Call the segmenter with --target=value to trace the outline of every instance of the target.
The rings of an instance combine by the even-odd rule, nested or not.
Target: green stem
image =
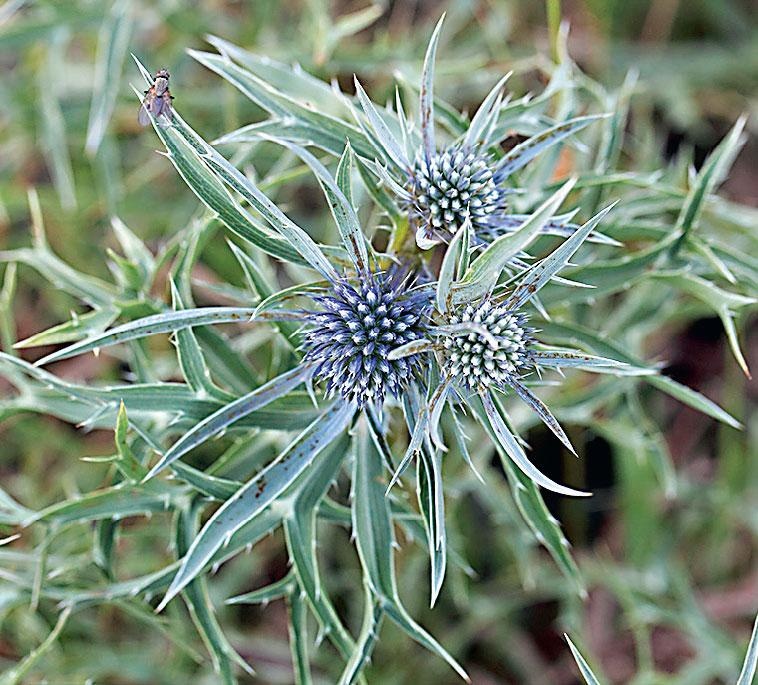
[[[552,61],[559,64],[559,49],[558,51],[561,14],[560,0],[546,0],[546,9],[551,55]]]

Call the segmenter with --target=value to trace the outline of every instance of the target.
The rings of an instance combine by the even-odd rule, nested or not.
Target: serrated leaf
[[[228,398],[228,394],[221,390],[214,384],[201,347],[191,327],[176,330],[176,341],[177,355],[182,374],[188,385],[196,392],[221,399]],[[185,304],[172,278],[171,283],[172,305],[174,310],[179,311],[184,310]]]
[[[309,141],[313,144],[335,155],[340,155],[344,148],[344,140],[349,139],[357,153],[369,159],[374,157],[374,148],[359,129],[337,118],[323,113],[301,103],[273,87],[247,70],[241,68],[224,57],[194,50],[187,50],[190,56],[225,79],[250,99],[277,119],[274,129],[282,136],[292,126],[303,142]],[[245,140],[245,129],[254,130],[254,124],[221,138],[217,143]]]
[[[444,13],[439,20],[430,39],[425,56],[422,73],[419,100],[419,124],[422,135],[424,154],[428,160],[436,152],[434,124],[434,72],[436,53],[443,22],[445,18]]]
[[[348,661],[355,647],[352,637],[343,625],[337,613],[322,588],[316,551],[316,519],[319,503],[336,477],[345,458],[348,444],[344,435],[339,441],[329,446],[321,456],[296,496],[291,514],[285,517],[284,522],[285,538],[292,566],[299,585],[297,592],[303,591],[324,633],[333,643],[342,656]]]
[[[366,273],[369,268],[368,250],[358,217],[354,209],[327,170],[315,157],[302,147],[283,140],[278,140],[278,142],[291,150],[303,160],[314,173],[327,198],[331,212],[341,237],[344,246],[356,269],[360,273]],[[351,149],[346,147],[345,154]]]
[[[208,208],[216,213],[221,221],[233,232],[271,255],[287,261],[298,263],[308,263],[290,242],[262,227],[232,198],[222,183],[208,167],[209,158],[201,158],[196,146],[201,147],[197,141],[194,146],[188,142],[185,136],[201,140],[174,112],[172,116],[173,126],[167,127],[155,124],[154,128],[169,152],[169,159],[192,191]],[[182,135],[177,131],[176,127],[182,125]],[[203,153],[208,154],[208,150],[202,149]]]
[[[107,518],[117,519],[135,515],[146,515],[167,510],[172,506],[172,496],[179,495],[179,489],[174,487],[169,490],[148,489],[123,484],[95,491],[51,505],[33,514],[25,523],[26,525],[39,521],[48,521],[60,524],[77,521],[92,521]]]
[[[193,309],[169,311],[139,319],[116,327],[98,335],[90,337],[46,356],[36,362],[35,366],[42,366],[60,360],[127,341],[178,330],[182,328],[218,323],[248,322],[256,310],[250,308],[230,307],[203,307]]]
[[[610,205],[590,219],[551,253],[528,271],[524,276],[520,278],[517,286],[506,302],[506,306],[511,309],[518,309],[529,300],[564,267],[597,225],[614,206]]]
[[[293,591],[287,596],[288,614],[288,629],[295,685],[311,685],[312,682],[308,652],[307,617],[305,602],[298,591]]]
[[[676,223],[675,227],[683,239],[697,223],[702,212],[705,200],[719,182],[723,181],[728,170],[741,147],[740,140],[747,118],[744,114],[738,120],[727,135],[708,157],[699,172],[686,197]]]
[[[535,483],[546,489],[563,495],[584,497],[592,494],[558,484],[540,472],[529,460],[519,442],[507,426],[491,397],[489,391],[483,391],[480,396],[489,424],[498,443],[516,466]]]
[[[292,65],[274,60],[268,55],[258,55],[242,48],[220,37],[209,35],[206,40],[215,47],[221,55],[237,63],[264,82],[269,84],[283,94],[303,102],[330,103],[334,98],[334,92],[331,85],[312,75],[298,65]]]
[[[358,80],[354,76],[354,83],[357,95],[364,113],[373,129],[373,133],[379,145],[379,149],[385,162],[392,164],[400,173],[410,171],[411,164],[401,144],[395,137],[365,92]]]
[[[237,604],[266,604],[271,601],[282,598],[289,594],[295,585],[294,574],[290,572],[282,578],[256,590],[229,598],[225,603],[230,605]]]
[[[368,434],[368,429],[361,421],[357,428],[357,446],[354,464],[352,497],[353,529],[360,559],[368,583],[373,593],[377,595],[386,614],[407,634],[426,648],[440,656],[468,683],[469,678],[462,668],[433,637],[414,621],[403,607],[398,597],[394,569],[394,536],[388,498],[385,493],[383,462]]]
[[[558,422],[544,403],[523,384],[515,378],[509,380],[510,386],[516,393],[540,418],[543,422],[550,430],[572,454],[577,455],[567,436]]]
[[[501,457],[501,462],[508,476],[508,480],[514,499],[521,514],[538,541],[546,548],[565,577],[571,581],[581,597],[586,597],[586,590],[578,567],[569,551],[569,543],[561,530],[559,522],[550,513],[535,482],[514,465],[499,446],[499,441],[486,421],[487,416],[481,402],[471,405],[474,411],[481,421],[496,446]]]
[[[245,176],[230,163],[209,147],[207,163],[221,178],[227,184],[237,192],[263,216],[272,228],[282,235],[297,251],[306,262],[328,280],[332,282],[337,279],[337,272],[319,247],[312,239],[305,230],[296,224],[288,217]]]
[[[568,349],[566,350],[544,350],[534,351],[531,358],[535,365],[553,368],[577,368],[588,371],[595,371],[601,373],[610,373],[622,375],[647,375],[656,373],[651,369],[634,367],[627,363],[603,357],[583,353]]]
[[[117,291],[114,286],[98,278],[84,274],[74,269],[60,259],[47,248],[38,246],[33,248],[19,248],[14,250],[0,251],[0,262],[18,262],[29,266],[34,269],[44,278],[58,288],[89,304],[94,307],[110,308],[117,296]]]
[[[572,324],[545,321],[540,324],[543,333],[552,336],[557,336],[560,340],[569,344],[583,346],[606,357],[618,360],[629,364],[633,367],[642,369],[649,368],[645,363],[616,344],[601,337],[592,331]],[[737,429],[741,428],[741,423],[716,404],[701,394],[665,376],[655,373],[640,375],[644,381],[660,389],[682,402],[720,421]]]
[[[448,309],[451,290],[454,284],[453,282],[456,275],[456,269],[460,262],[462,251],[468,249],[467,241],[463,239],[469,236],[470,222],[469,216],[467,217],[462,228],[456,232],[445,253],[439,272],[435,294],[435,301],[437,310],[444,315]]]
[[[433,608],[441,590],[445,575],[447,562],[447,539],[444,514],[444,503],[440,453],[431,454],[426,450],[420,450],[417,471],[417,497],[426,528],[431,570],[431,582],[430,607]]]
[[[155,475],[193,449],[224,430],[229,426],[286,394],[307,380],[312,370],[307,366],[299,366],[294,369],[284,373],[245,395],[223,406],[197,424],[176,442],[149,471],[143,482],[152,479]]]
[[[22,349],[31,347],[63,343],[78,340],[97,331],[102,331],[115,321],[118,316],[118,311],[108,308],[106,309],[96,309],[76,316],[70,320],[33,335],[14,344],[14,349]]]
[[[454,292],[453,299],[456,303],[472,300],[483,296],[492,290],[506,265],[536,239],[545,225],[556,212],[576,183],[575,177],[566,182],[563,186],[544,202],[513,232],[502,235],[494,241],[471,263],[461,281],[453,285]]]
[[[207,522],[193,542],[158,609],[160,610],[200,573],[214,553],[224,545],[238,529],[258,516],[267,505],[272,503],[312,462],[315,458],[332,440],[336,439],[348,424],[355,411],[353,405],[337,402],[322,414],[291,443],[277,458],[222,505]]]
[[[222,631],[214,612],[205,578],[200,577],[196,579],[184,589],[183,596],[193,621],[213,661],[214,671],[218,674],[225,685],[238,685],[232,668],[235,663],[251,676],[256,675],[254,671],[232,646]],[[184,510],[177,520],[177,548],[180,555],[185,553],[196,531],[196,513]]]
[[[574,118],[552,127],[536,135],[517,145],[499,160],[495,177],[502,179],[507,177],[516,171],[522,168],[543,151],[582,129],[594,121],[602,118],[606,115],[591,115]]]
[[[364,582],[364,609],[363,620],[354,651],[340,677],[339,685],[352,685],[357,682],[365,668],[369,663],[371,655],[378,640],[384,613],[381,603],[377,601],[368,584]]]
[[[463,138],[463,144],[466,146],[488,145],[488,136],[497,119],[502,101],[502,90],[507,80],[509,79],[513,72],[511,71],[501,78],[485,98],[477,110]]]
[[[722,321],[733,354],[744,374],[749,378],[751,377],[746,361],[739,346],[736,329],[734,325],[732,309],[754,304],[758,302],[756,298],[743,296],[739,294],[726,291],[720,288],[713,283],[693,274],[687,273],[657,273],[650,276],[656,279],[665,281],[701,300],[714,309]]]

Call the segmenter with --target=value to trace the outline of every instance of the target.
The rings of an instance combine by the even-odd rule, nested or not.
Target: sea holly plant
[[[414,556],[418,544],[429,557],[427,598],[436,611],[443,590],[467,575],[478,583],[465,555],[453,509],[464,486],[508,522],[508,538],[523,587],[535,584],[527,555],[540,544],[554,560],[549,582],[568,603],[585,596],[586,579],[540,489],[579,497],[591,493],[553,481],[537,467],[522,435],[540,421],[569,452],[576,451],[563,426],[589,426],[652,468],[668,496],[677,487],[658,428],[642,406],[642,388],[654,387],[735,428],[738,421],[709,399],[663,375],[658,365],[646,362],[640,341],[653,325],[648,308],[666,308],[664,284],[718,311],[737,352],[734,314],[754,300],[712,282],[756,277],[750,262],[728,247],[701,241],[696,231],[703,216],[744,228],[748,221],[732,206],[710,197],[740,142],[741,124],[684,185],[614,171],[624,124],[622,96],[612,103],[611,116],[569,117],[574,83],[559,85],[566,72],[556,69],[556,85],[544,97],[507,103],[498,83],[469,122],[435,99],[431,90],[440,23],[429,46],[421,80],[418,123],[411,123],[398,99],[394,111],[374,105],[359,84],[354,98],[309,75],[213,39],[222,54],[192,53],[272,115],[210,144],[184,121],[180,97],[170,117],[152,122],[168,159],[202,205],[192,221],[154,255],[120,219],[112,222],[120,253],[111,252],[112,282],[83,275],[56,257],[45,239],[41,208],[31,192],[34,246],[0,253],[2,261],[25,264],[90,309],[15,346],[62,345],[33,364],[7,352],[0,355],[0,372],[19,392],[2,404],[3,416],[33,410],[88,428],[115,429],[114,453],[91,461],[111,467],[103,487],[35,511],[0,493],[0,516],[4,525],[43,531],[42,550],[6,576],[35,602],[62,603],[61,628],[76,610],[111,603],[167,632],[152,610],[170,614],[183,601],[223,683],[233,683],[238,669],[251,669],[218,616],[224,611],[211,574],[236,567],[247,584],[266,537],[280,530],[289,565],[278,579],[226,600],[230,605],[286,602],[295,679],[306,684],[329,648],[329,682],[362,682],[386,619],[468,678],[460,661],[410,615],[402,556]],[[525,173],[590,125],[605,127],[599,156],[568,180],[557,180],[549,163],[526,214],[511,211],[521,196],[513,174]],[[139,575],[118,581],[116,540],[125,516],[155,515],[151,528],[172,529],[171,558]],[[47,573],[48,551],[67,528],[96,522],[91,555],[98,574]],[[329,232],[292,219],[277,195],[307,174],[319,184],[332,219]],[[91,351],[129,366],[129,378],[107,384],[75,382],[57,374],[57,363]],[[506,153],[499,147],[513,122],[540,121],[553,96],[562,103],[547,127]],[[200,281],[195,268],[210,245],[233,264],[217,282]],[[661,188],[672,221],[649,224],[650,207],[639,200]],[[357,570],[339,605],[333,602],[337,568]],[[260,178],[250,167],[273,148],[276,161]],[[384,241],[375,215],[393,221],[393,239]],[[443,118],[451,140],[439,146],[436,126]],[[13,291],[15,270],[7,269],[2,301]],[[415,239],[402,241],[402,225],[413,226]],[[649,287],[641,299],[625,299],[636,288]],[[220,224],[227,228],[228,245],[216,234]],[[612,238],[645,243],[632,249]],[[167,636],[181,646],[183,633]],[[174,346],[159,344],[166,333]]]

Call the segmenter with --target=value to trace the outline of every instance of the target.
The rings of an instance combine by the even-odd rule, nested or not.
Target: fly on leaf
[[[160,69],[155,75],[153,84],[149,89],[145,91],[145,96],[139,111],[138,120],[141,126],[145,126],[149,124],[152,117],[157,119],[160,115],[164,115],[168,119],[170,119],[171,113],[171,101],[174,97],[170,95],[169,86],[170,73],[165,69]]]

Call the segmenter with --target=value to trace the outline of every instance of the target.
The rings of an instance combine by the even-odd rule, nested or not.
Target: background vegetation
[[[569,632],[601,679],[611,683],[735,683],[758,604],[756,387],[746,380],[728,344],[720,305],[653,280],[635,281],[596,307],[593,301],[566,304],[580,323],[617,335],[647,360],[660,360],[667,375],[709,396],[744,424],[741,432],[649,387],[626,394],[623,415],[604,416],[595,387],[572,375],[556,413],[569,427],[583,459],[571,462],[535,424],[527,434],[535,460],[546,473],[596,492],[587,502],[545,497],[569,539],[589,596],[582,600],[521,519],[499,467],[491,461],[486,489],[454,469],[446,474],[451,539],[474,573],[452,570],[436,608],[428,610],[426,558],[408,543],[398,555],[399,586],[407,607],[466,667],[475,683],[575,683],[579,674],[562,634]],[[437,91],[460,109],[473,110],[500,75],[515,68],[514,92],[542,91],[558,47],[556,13],[532,2],[399,2],[370,6],[346,2],[173,2],[10,1],[0,6],[0,242],[5,284],[0,295],[2,350],[32,361],[55,347],[13,350],[12,344],[86,311],[79,299],[94,285],[129,305],[128,318],[150,313],[144,302],[171,302],[167,276],[172,248],[207,217],[165,157],[153,132],[138,128],[131,84],[142,85],[128,52],[154,67],[168,66],[178,110],[208,140],[262,117],[258,108],[184,52],[188,48],[206,49],[205,36],[211,33],[349,88],[354,71],[380,103],[398,75],[416,81],[430,31],[442,10],[449,12],[437,70]],[[124,517],[113,549],[101,543],[111,523],[59,505],[111,483],[114,431],[76,426],[38,411],[74,418],[62,401],[36,405],[1,377],[0,450],[2,537],[21,536],[0,547],[0,683],[216,683],[209,652],[184,608],[175,602],[158,618],[130,595],[90,597],[69,614],[60,608],[79,591],[154,572],[172,561],[170,513]],[[755,138],[758,34],[749,2],[587,0],[567,3],[560,9],[571,24],[568,51],[589,78],[578,84],[623,117],[610,166],[596,173],[637,174],[597,191],[607,200],[622,196],[626,223],[610,230],[630,252],[674,226],[691,178],[744,112],[749,136],[699,227],[706,243],[736,277],[728,290],[755,297],[758,211],[758,145]],[[232,646],[257,670],[257,677],[238,672],[240,682],[292,683],[285,605],[224,605],[226,599],[277,580],[288,572],[283,543],[279,533],[222,568],[208,583],[209,600]],[[302,224],[324,232],[330,220],[312,177],[265,145],[252,153],[268,192]],[[370,683],[454,683],[449,667],[387,623],[366,677]],[[53,372],[68,382],[118,382],[128,374],[170,378],[173,350],[165,338],[129,350],[131,365],[117,355],[85,356],[59,362]],[[203,304],[237,303],[246,279],[217,226],[210,223],[192,276],[194,297]],[[331,597],[354,630],[363,604],[348,530],[330,527],[319,541]],[[747,365],[755,370],[758,341],[754,306],[739,307],[733,313]],[[566,147],[545,181],[590,167],[600,140],[589,151]],[[244,340],[255,381],[270,362],[265,334],[250,333]],[[159,258],[134,274],[117,255],[139,250],[125,225]],[[228,447],[242,461],[250,439],[234,436],[192,461],[203,467]],[[334,655],[326,647],[314,652],[316,682],[335,682]],[[15,503],[49,514],[46,524],[23,530],[12,522],[24,516]],[[274,441],[262,432],[255,459],[274,453]],[[676,191],[666,198],[651,191],[657,182]]]

